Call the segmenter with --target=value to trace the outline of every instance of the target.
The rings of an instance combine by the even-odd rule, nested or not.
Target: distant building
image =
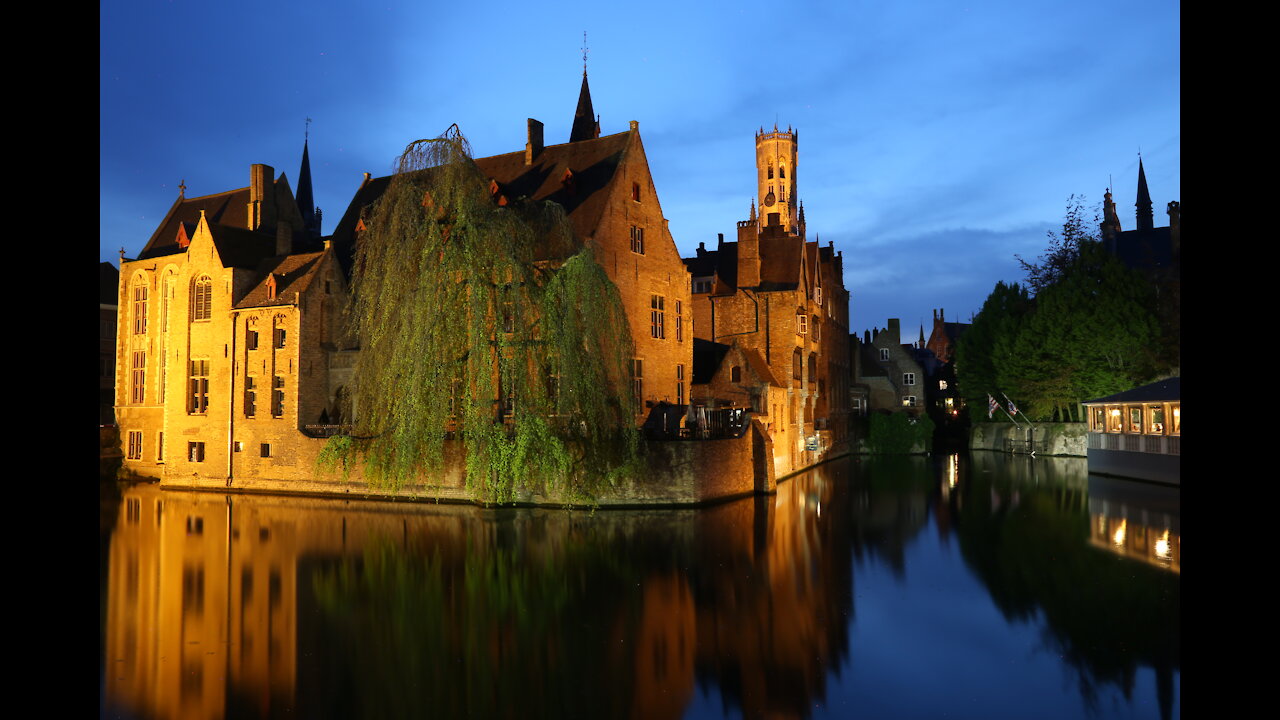
[[[1128,268],[1146,271],[1157,278],[1176,277],[1180,267],[1180,205],[1178,201],[1168,202],[1167,209],[1169,224],[1164,227],[1155,227],[1151,197],[1149,193],[1143,165],[1140,158],[1135,218],[1135,229],[1127,231],[1123,230],[1110,189],[1104,194],[1104,219],[1101,225],[1101,236],[1105,248],[1120,259]]]
[[[887,328],[866,332],[860,341],[856,335],[850,336],[851,347],[853,395],[857,401],[854,407],[862,414],[875,410],[904,411],[913,416],[924,414],[926,405],[926,378],[924,369],[917,359],[912,345],[901,343],[899,318],[889,318]]]

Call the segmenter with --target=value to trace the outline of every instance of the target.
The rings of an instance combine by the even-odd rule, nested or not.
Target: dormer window
[[[275,300],[277,296],[277,285],[276,276],[274,273],[269,276],[266,285],[267,300]]]

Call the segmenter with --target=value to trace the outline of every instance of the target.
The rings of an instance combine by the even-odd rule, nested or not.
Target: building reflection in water
[[[1090,543],[1095,547],[1180,574],[1180,515],[1178,505],[1180,489],[1094,475],[1089,480]]]
[[[104,704],[111,713],[156,718],[486,716],[682,717],[695,701],[695,687],[718,692],[721,708],[748,716],[806,716],[825,702],[832,683],[850,682],[850,630],[856,631],[853,572],[867,558],[887,566],[906,590],[933,571],[913,550],[932,516],[941,544],[958,543],[958,554],[1011,625],[1034,617],[1067,665],[1078,670],[1084,696],[1111,682],[1129,695],[1138,663],[1158,668],[1162,709],[1170,706],[1179,662],[1177,575],[1137,566],[1159,579],[1132,593],[1134,573],[1113,553],[1118,532],[1123,548],[1153,548],[1141,561],[1178,572],[1180,553],[1176,514],[1096,482],[1076,463],[991,455],[937,458],[849,458],[783,482],[776,494],[693,509],[582,512],[166,492],[145,484],[124,490],[109,542],[105,610]]]
[[[111,541],[107,590],[105,701],[109,709],[140,717],[411,716],[426,711],[522,716],[561,707],[571,714],[680,718],[700,677],[720,685],[725,703],[748,714],[800,714],[823,694],[825,678],[847,654],[852,582],[847,530],[848,503],[832,503],[834,465],[784,483],[775,496],[740,500],[700,510],[576,513],[548,510],[486,510],[462,506],[410,505],[164,492],[146,484],[126,490]]]

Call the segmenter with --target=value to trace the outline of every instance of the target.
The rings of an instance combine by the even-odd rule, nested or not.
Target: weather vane
[[[587,33],[584,29],[583,53],[584,67],[584,75],[586,75],[587,69],[587,56],[589,51],[587,45]]]

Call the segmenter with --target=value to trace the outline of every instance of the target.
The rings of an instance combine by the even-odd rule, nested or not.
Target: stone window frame
[[[207,274],[203,274],[192,281],[190,301],[190,322],[203,322],[211,320],[211,314],[212,278]]]
[[[915,386],[915,372],[903,372],[903,386]]]
[[[903,407],[907,407],[912,408],[917,407],[917,396],[913,395],[904,395],[902,398],[902,403]]]
[[[657,294],[651,294],[651,337],[655,339],[665,339],[665,297]]]
[[[187,412],[191,415],[207,415],[209,403],[209,380],[210,374],[208,358],[190,358],[188,365],[188,379]]]
[[[141,430],[135,431],[130,430],[127,435],[127,446],[126,459],[131,460],[141,460],[143,453],[143,434]]]
[[[888,348],[880,348],[880,361],[885,362],[889,361],[889,352]]]
[[[187,457],[189,462],[204,462],[205,458],[205,443],[202,441],[188,441],[188,446]]]

